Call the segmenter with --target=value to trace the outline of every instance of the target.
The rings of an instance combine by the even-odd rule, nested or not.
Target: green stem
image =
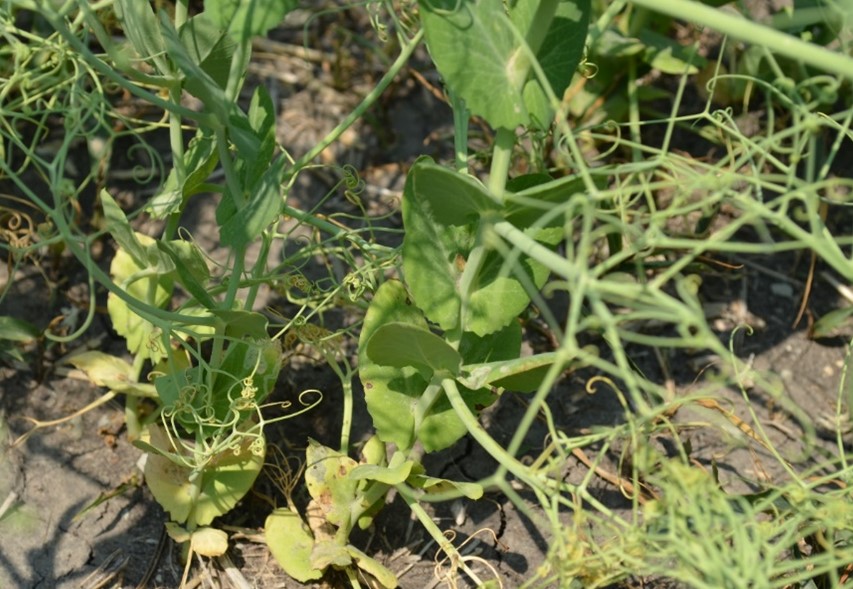
[[[504,198],[505,188],[509,173],[512,153],[516,140],[515,131],[511,129],[499,128],[496,134],[488,183],[488,188],[499,202],[503,202]]]
[[[758,44],[766,48],[775,55],[781,55],[793,60],[807,64],[821,70],[837,74],[853,80],[853,61],[847,56],[801,40],[797,38],[725,11],[713,8],[692,0],[669,0],[665,2],[658,0],[633,0],[634,4],[715,30],[740,40]]]
[[[84,43],[70,30],[64,25],[58,12],[50,6],[44,6],[39,9],[39,13],[69,45],[76,52],[83,58],[87,65],[109,80],[147,103],[160,108],[168,112],[176,112],[203,125],[214,127],[221,125],[218,120],[213,114],[195,111],[160,97],[127,80],[112,67],[94,55]],[[154,76],[145,75],[133,70],[121,72],[132,78],[135,82],[160,87],[170,87],[178,83],[177,81]],[[105,48],[115,63],[121,62],[117,55],[113,44],[109,43]]]
[[[470,114],[463,99],[454,92],[448,88],[449,101],[453,112],[454,126],[454,149],[455,159],[454,163],[456,171],[464,174],[468,174],[468,129]]]
[[[486,431],[471,412],[462,398],[455,381],[451,379],[442,380],[442,386],[453,408],[456,415],[463,423],[469,433],[485,451],[495,459],[506,470],[531,487],[539,487],[542,483],[534,480],[529,474],[526,467],[515,458],[506,452]]]
[[[403,47],[400,54],[377,84],[365,97],[353,111],[325,137],[306,154],[295,163],[290,172],[291,176],[317,157],[320,153],[340,137],[340,135],[365,113],[386,89],[406,63],[424,36],[424,32],[422,28],[415,35],[410,42]]]
[[[420,504],[416,495],[411,488],[404,484],[394,486],[398,492],[426,530],[438,544],[440,549],[469,576],[476,586],[484,586],[483,581],[468,567],[463,558],[452,543],[442,532],[433,521]]]
[[[532,55],[536,56],[546,37],[557,10],[559,0],[540,0],[535,13],[525,37],[526,42]]]
[[[336,238],[345,239],[353,243],[363,250],[371,250],[384,249],[390,254],[394,249],[367,242],[356,234],[349,230],[297,208],[285,204],[284,209],[284,215],[292,217],[301,223],[307,224]]]

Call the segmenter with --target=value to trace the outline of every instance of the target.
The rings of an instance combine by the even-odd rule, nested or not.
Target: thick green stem
[[[515,145],[516,139],[515,131],[511,129],[499,128],[496,134],[488,183],[488,188],[490,191],[499,202],[503,202],[504,198],[505,188],[511,163],[512,152]]]
[[[450,89],[448,89],[449,101],[453,112],[454,124],[454,141],[455,167],[456,171],[464,174],[468,174],[468,129],[470,114],[463,99]]]
[[[541,47],[546,37],[557,10],[559,0],[540,0],[535,13],[525,37],[526,42],[532,55],[536,55]]]
[[[633,0],[634,4],[661,13],[706,27],[747,42],[756,43],[766,48],[775,55],[781,55],[825,71],[837,74],[853,80],[853,63],[847,55],[837,53],[787,34],[759,24],[727,11],[720,10],[692,0],[669,0],[665,2],[658,0]]]
[[[455,381],[451,379],[445,379],[441,384],[453,408],[456,415],[464,424],[469,433],[485,451],[495,459],[501,466],[520,480],[532,487],[540,487],[541,483],[534,480],[529,474],[527,468],[514,457],[510,455],[489,435],[469,409],[462,398]]]

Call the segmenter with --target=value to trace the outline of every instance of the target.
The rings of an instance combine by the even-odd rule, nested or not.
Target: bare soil
[[[176,588],[184,572],[179,553],[161,532],[168,518],[144,486],[137,463],[141,455],[123,436],[123,408],[114,401],[35,435],[15,447],[11,443],[32,428],[29,419],[62,419],[97,399],[105,392],[72,376],[57,361],[74,346],[89,346],[121,355],[124,346],[102,315],[82,338],[66,347],[42,346],[25,350],[27,363],[9,362],[0,373],[0,589],[139,587],[150,570],[147,587]],[[736,327],[746,322],[755,328],[754,334],[739,338],[736,353],[760,369],[777,375],[782,388],[773,395],[756,387],[746,390],[751,405],[782,455],[794,457],[808,452],[832,452],[833,440],[818,440],[818,447],[807,448],[803,420],[814,423],[819,434],[830,432],[845,349],[839,342],[814,342],[807,337],[808,315],[796,329],[792,327],[809,269],[807,256],[785,256],[728,260],[741,268],[705,275],[702,295],[713,324],[726,342]],[[371,31],[344,11],[309,20],[298,13],[261,48],[252,71],[254,82],[266,83],[280,104],[280,141],[300,156],[339,121],[381,75],[383,57],[354,39]],[[352,164],[367,184],[362,198],[371,209],[385,211],[397,205],[407,165],[420,153],[446,159],[450,152],[451,112],[433,93],[434,73],[425,70],[420,77],[404,71],[378,106],[320,158],[325,164]],[[455,544],[470,554],[479,554],[499,575],[504,587],[515,587],[536,576],[548,553],[549,532],[524,516],[503,494],[490,493],[479,502],[434,505],[430,509],[441,528],[455,532]],[[241,587],[241,578],[258,589],[296,587],[275,562],[258,534],[277,490],[263,474],[254,491],[218,524],[232,532],[229,558],[197,564],[190,586]],[[383,513],[372,530],[354,538],[354,543],[398,573],[401,589],[438,586],[443,563],[436,563],[437,546],[412,519],[405,505],[397,498]],[[304,361],[286,369],[276,396],[293,399],[302,390],[314,387],[324,392],[323,405],[303,418],[277,424],[266,434],[288,456],[298,456],[308,436],[335,446],[341,420],[339,383],[323,365]],[[23,318],[41,327],[70,308],[86,288],[84,276],[64,259],[46,270],[62,283],[51,289],[36,267],[27,264],[5,279],[9,286],[0,314]],[[603,387],[593,395],[584,390],[589,372],[570,375],[553,396],[552,409],[557,425],[570,434],[623,421],[623,409],[614,395]],[[778,476],[760,448],[748,447],[698,426],[691,439],[697,460],[716,463],[724,485],[743,485],[741,474],[761,472],[769,481]],[[702,356],[668,357],[637,350],[633,360],[681,396],[712,375],[720,359]],[[452,479],[475,480],[493,473],[494,461],[469,438],[448,450],[424,458],[429,472]],[[507,395],[483,415],[491,436],[506,442],[513,433],[525,398]],[[212,200],[201,199],[187,215],[187,224],[209,251],[217,250]],[[306,173],[291,196],[307,207],[337,181],[324,172]],[[613,481],[596,475],[591,490],[608,508],[629,513],[630,505]],[[834,288],[818,279],[809,302],[810,313],[817,316],[839,305]],[[740,418],[751,423],[742,391],[722,388],[719,395]],[[541,452],[546,429],[536,426],[525,443],[530,458]],[[580,481],[590,469],[575,457],[564,466],[567,480]],[[675,416],[686,424],[714,420],[719,414],[691,411]],[[370,426],[363,406],[357,406],[355,436],[367,436]],[[599,464],[603,472],[619,473],[618,455],[610,453]],[[624,587],[665,587],[664,581],[629,579]],[[322,48],[307,56],[299,51],[305,23],[311,46]],[[124,492],[80,515],[82,509],[124,485]],[[343,586],[342,580],[331,577],[316,586]],[[259,305],[281,304],[270,291]],[[348,207],[341,194],[329,206]]]

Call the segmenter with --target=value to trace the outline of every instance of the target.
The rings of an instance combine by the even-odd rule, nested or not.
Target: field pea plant
[[[158,3],[135,0],[8,0],[2,3],[1,180],[18,192],[3,203],[15,220],[40,218],[25,231],[3,228],[11,268],[64,254],[75,257],[88,276],[90,304],[80,317],[42,329],[10,317],[3,318],[5,354],[22,359],[14,344],[38,338],[46,347],[75,341],[90,326],[103,290],[112,327],[126,342],[129,359],[90,349],[66,360],[107,392],[87,409],[122,396],[130,438],[145,454],[145,483],[169,515],[168,534],[185,547],[188,572],[193,553],[214,558],[228,551],[228,534],[214,524],[249,492],[265,464],[268,425],[303,415],[323,396],[308,392],[295,407],[270,399],[296,341],[318,350],[341,380],[343,425],[337,448],[308,439],[301,470],[280,469],[281,505],[266,517],[265,540],[285,572],[304,584],[338,571],[352,587],[397,587],[397,574],[353,543],[352,532],[370,526],[392,491],[405,502],[451,564],[436,569],[441,582],[501,586],[499,574],[460,550],[430,516],[424,504],[501,493],[549,536],[550,554],[528,580],[529,586],[596,587],[638,576],[668,578],[697,587],[839,587],[851,573],[853,519],[847,455],[848,381],[841,378],[832,425],[837,451],[795,460],[778,452],[749,402],[748,388],[760,388],[812,433],[812,419],[788,401],[777,380],[743,362],[711,328],[700,300],[700,285],[715,256],[803,250],[848,282],[853,280],[850,236],[826,221],[846,206],[852,181],[833,173],[833,161],[850,143],[852,69],[849,3],[825,2],[794,10],[774,29],[743,19],[717,1],[433,0],[364,3],[381,38],[399,51],[372,92],[325,139],[298,158],[275,135],[279,107],[262,84],[241,101],[254,39],[265,35],[298,6],[294,0],[261,0]],[[448,163],[420,157],[409,169],[401,202],[403,245],[382,244],[382,232],[347,226],[294,206],[288,196],[298,177],[372,105],[424,43],[453,109],[455,159]],[[675,413],[698,406],[716,414],[740,444],[765,451],[780,474],[746,492],[727,489],[714,469],[698,466]],[[622,423],[569,434],[553,419],[552,407],[570,371],[584,371],[589,392],[607,388],[625,409]],[[644,350],[675,357],[702,349],[720,360],[718,370],[682,395],[646,374],[634,359]],[[126,146],[161,166],[156,193],[129,206],[108,190],[113,151]],[[497,463],[493,475],[478,481],[451,481],[428,473],[421,456],[449,448],[468,435]],[[732,65],[724,48],[717,62],[665,37],[674,19],[686,20],[752,43],[748,59]],[[214,262],[181,223],[191,203],[216,196],[218,240],[228,259]],[[507,444],[498,442],[481,422],[481,414],[507,396],[519,396],[526,405]],[[611,476],[631,506],[619,514],[590,491],[607,452],[619,454],[622,472]],[[723,149],[718,161],[701,161],[672,149],[673,135],[684,128]],[[744,134],[730,109],[718,109],[716,99],[732,105],[763,101],[767,119],[758,133]],[[479,170],[467,150],[472,116],[492,130],[488,170]],[[354,396],[363,393],[375,433],[364,441],[352,439]],[[298,311],[289,319],[258,306],[262,288],[278,289]],[[716,400],[725,385],[743,391],[748,423]],[[113,106],[122,93],[163,115],[153,122]],[[320,257],[346,270],[312,282],[300,270]],[[552,336],[552,349],[530,352],[527,327],[536,320]],[[637,84],[649,67],[673,75],[671,88],[653,91]],[[335,332],[322,325],[324,312],[337,307],[356,317],[351,326]],[[702,70],[704,100],[693,112],[681,112],[685,93]],[[107,240],[116,250],[107,269],[95,262],[92,249]],[[147,137],[157,129],[168,134],[169,157],[157,155]],[[842,309],[817,327],[842,330],[850,313]],[[565,466],[579,457],[589,473],[570,483]],[[544,424],[548,435],[529,456],[533,424]],[[311,229],[311,241],[296,240],[292,223]],[[651,441],[663,435],[675,449],[669,456]],[[80,149],[88,154],[89,171],[72,162]],[[346,357],[344,342],[357,340],[356,358]],[[656,112],[663,96],[671,110]]]

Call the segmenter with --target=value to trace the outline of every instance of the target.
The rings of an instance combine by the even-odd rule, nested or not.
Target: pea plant
[[[796,180],[796,164],[784,166],[775,134],[759,145],[733,130],[724,111],[677,116],[687,76],[709,66],[644,26],[652,9],[682,19],[689,4],[705,22],[737,38],[756,30],[701,3],[631,3],[644,17],[615,30],[627,2],[595,7],[589,0],[431,0],[367,3],[373,24],[400,51],[374,89],[331,133],[297,159],[276,139],[277,105],[263,85],[243,93],[254,38],[265,35],[297,7],[295,0],[206,1],[195,13],[181,0],[170,10],[138,0],[13,0],[4,18],[16,72],[0,95],[3,146],[16,156],[0,158],[0,171],[45,219],[37,228],[7,248],[16,265],[49,248],[76,257],[88,275],[90,304],[80,322],[39,335],[32,326],[4,317],[8,341],[60,345],[81,337],[97,311],[96,287],[107,290],[107,313],[131,360],[92,349],[67,359],[107,392],[84,411],[123,394],[129,439],[146,454],[145,480],[154,498],[169,512],[168,534],[184,546],[188,573],[192,555],[221,556],[229,546],[226,532],[213,526],[251,490],[269,454],[265,427],[312,409],[320,400],[300,396],[301,407],[270,400],[295,340],[316,348],[342,382],[341,443],[334,449],[309,438],[302,470],[279,469],[284,502],[266,517],[263,536],[277,562],[296,581],[310,582],[338,570],[352,586],[395,587],[400,579],[354,543],[353,532],[370,527],[392,493],[400,497],[453,565],[448,584],[460,573],[479,585],[490,584],[434,522],[423,504],[500,492],[554,536],[551,568],[539,580],[606,585],[644,567],[643,550],[654,562],[689,561],[665,535],[687,506],[677,498],[714,493],[715,509],[729,519],[747,511],[760,518],[793,494],[730,496],[690,466],[690,448],[674,435],[682,461],[670,462],[647,442],[652,436],[678,429],[669,420],[684,405],[710,407],[736,423],[712,398],[713,384],[684,399],[642,375],[628,347],[668,350],[708,349],[731,364],[732,380],[773,384],[734,356],[708,325],[698,294],[701,278],[694,269],[704,255],[750,248],[734,238],[738,230],[771,223],[791,238],[777,248],[810,248],[846,277],[850,261],[816,219],[819,198]],[[409,168],[401,202],[403,238],[399,248],[295,206],[288,197],[300,173],[370,107],[424,42],[453,109],[455,157],[450,165],[422,156]],[[573,130],[567,120],[578,111],[577,90],[596,70],[589,57],[627,64],[629,86],[635,86],[638,63],[683,74],[659,149],[642,145],[638,93],[629,88],[626,101],[602,112],[628,114],[630,140],[609,124],[584,115],[585,129]],[[571,438],[554,424],[548,402],[563,374],[581,367],[596,372],[587,388],[610,387],[624,407],[626,423]],[[131,141],[158,159],[142,135],[157,128],[168,134],[170,159],[155,194],[130,207],[105,188],[104,168],[120,141]],[[619,518],[589,490],[597,465],[577,484],[562,476],[566,462],[594,445],[601,455],[619,446],[629,458],[619,485],[634,504],[632,525]],[[479,481],[453,481],[428,473],[423,455],[449,448],[468,435],[497,462],[494,474]],[[799,117],[788,140],[805,151],[812,126],[840,131],[833,157],[851,121],[849,111],[828,121],[813,114],[796,88],[785,91],[754,81]],[[668,150],[675,124],[707,124],[706,137],[722,137],[731,159],[703,166]],[[226,260],[215,263],[181,224],[192,202],[217,196],[215,223]],[[850,62],[805,42],[768,35],[765,47],[852,78]],[[482,425],[480,415],[502,398],[518,393],[526,404],[508,444],[500,444]],[[352,438],[356,370],[342,352],[344,338],[357,339],[357,372],[374,432],[359,446]],[[490,128],[489,170],[481,175],[467,153],[471,117]],[[523,353],[524,323],[538,312],[553,335],[553,350]],[[321,325],[323,310],[344,306],[359,313],[359,330],[332,332]],[[281,291],[298,310],[292,318],[257,310],[260,290],[267,287]],[[164,114],[156,123],[120,113],[111,102],[122,91]],[[625,161],[589,166],[578,137],[611,144]],[[346,268],[321,286],[299,271],[320,254]],[[549,443],[531,463],[518,457],[537,419],[546,423]],[[610,533],[622,543],[612,552],[585,536],[583,505],[598,514],[596,533]],[[276,259],[273,244],[292,242],[286,220],[311,228],[314,238]],[[82,143],[89,153],[93,170],[77,185],[69,177],[72,154]],[[725,203],[742,212],[712,236],[706,229]],[[785,169],[768,180],[739,172],[759,160]],[[808,230],[789,218],[787,206],[804,194],[802,204],[811,214]],[[667,223],[680,216],[702,217],[692,233],[674,235]],[[107,271],[96,263],[92,250],[108,238],[115,251]],[[516,160],[532,153],[530,143],[553,148],[518,174]],[[784,525],[823,532],[818,517],[803,513]],[[80,214],[88,193],[97,195],[97,213],[88,227]],[[526,507],[518,482],[540,502],[546,520]],[[47,154],[39,144],[59,124],[62,132]],[[668,209],[654,199],[662,188],[677,192]],[[814,183],[828,181],[828,167],[812,168]],[[142,219],[156,221],[156,235],[138,231]],[[765,202],[762,191],[794,195]],[[568,301],[559,313],[549,300],[557,295]],[[576,514],[571,529],[560,518],[565,510]],[[31,433],[54,422],[36,422]],[[602,84],[619,77],[608,70]],[[22,30],[22,14],[34,24]]]

